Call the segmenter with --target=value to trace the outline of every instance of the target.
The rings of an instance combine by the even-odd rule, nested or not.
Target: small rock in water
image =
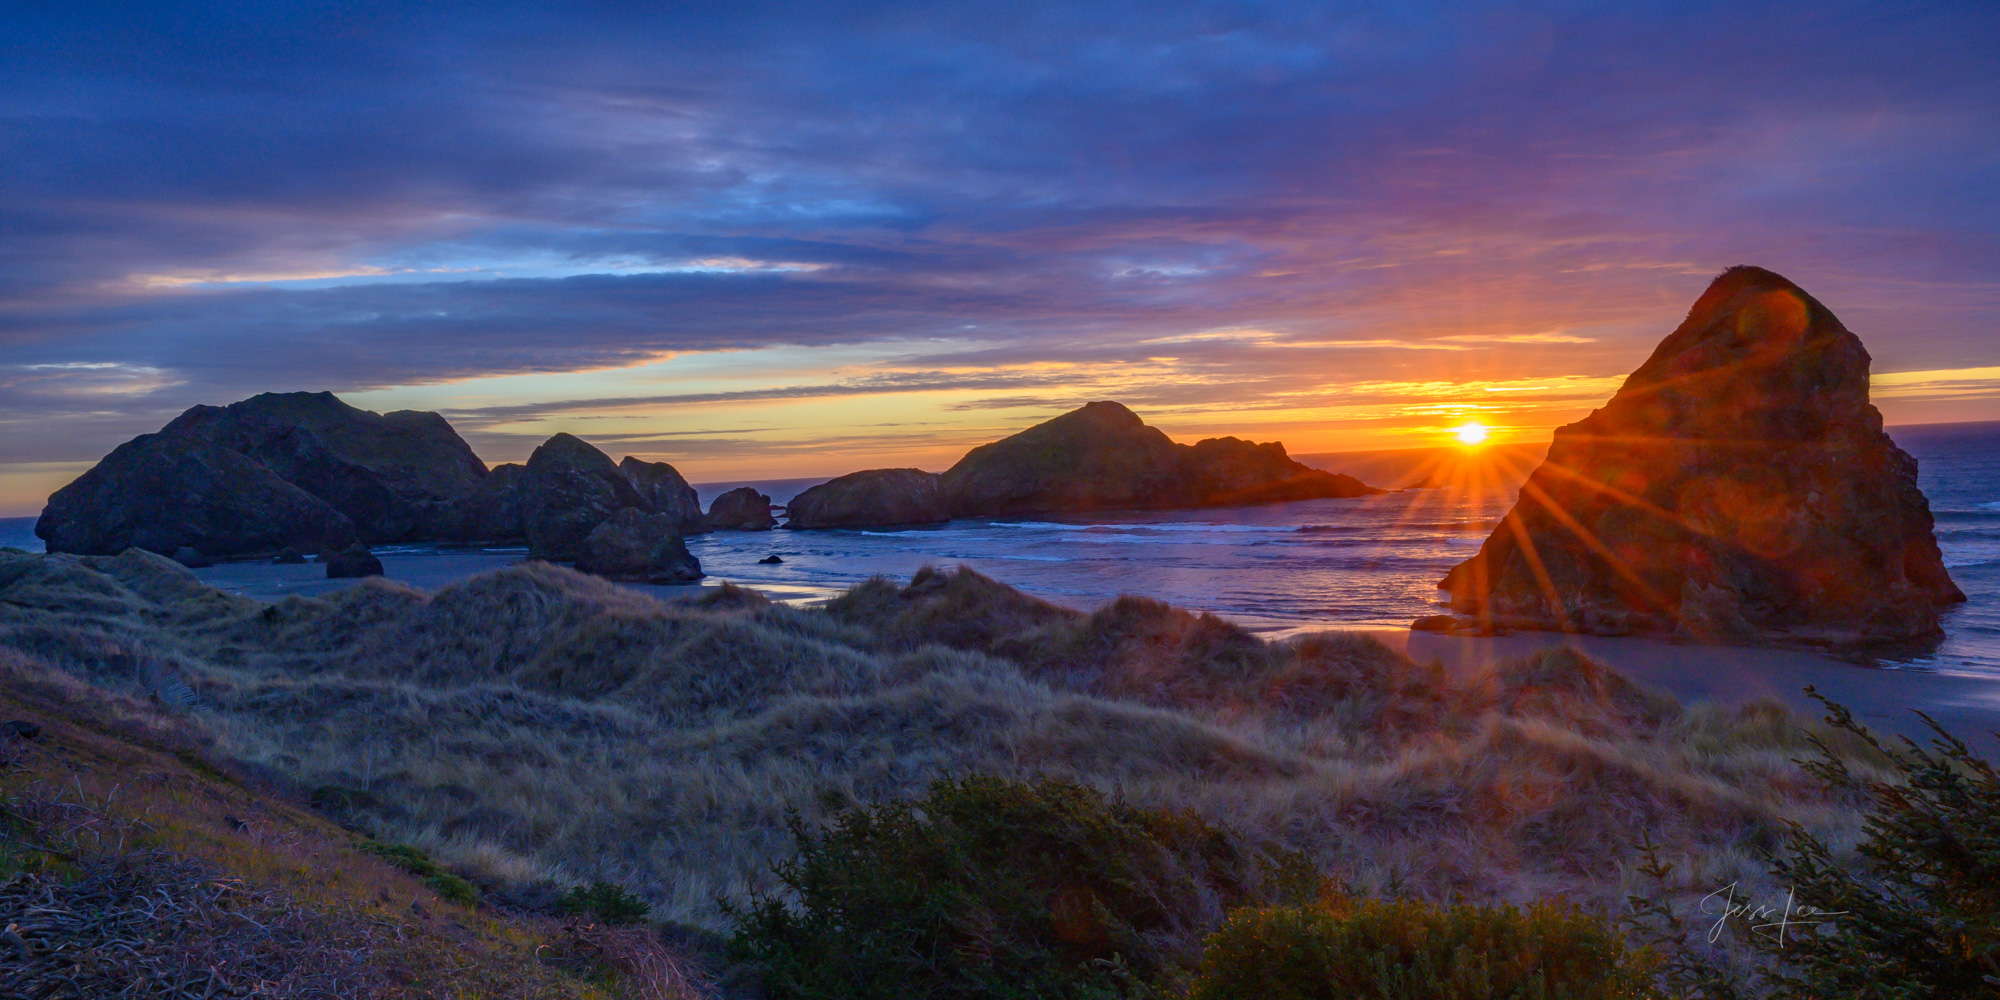
[[[781,564],[784,560],[776,554],[771,554],[759,560],[759,564]]]
[[[326,566],[327,578],[353,578],[382,575],[384,571],[381,562],[364,546],[357,544],[338,551],[323,551],[319,557]]]
[[[212,561],[207,558],[198,550],[191,546],[181,546],[175,550],[172,556],[173,560],[188,568],[205,568],[212,565]]]
[[[303,564],[307,561],[302,553],[295,548],[287,546],[278,551],[273,564],[282,565],[288,565]]]

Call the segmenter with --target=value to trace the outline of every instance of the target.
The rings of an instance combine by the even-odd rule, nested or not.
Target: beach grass
[[[655,919],[713,930],[723,927],[719,901],[741,903],[775,888],[770,869],[792,848],[787,816],[818,824],[852,804],[911,799],[947,775],[1069,779],[1142,806],[1192,810],[1247,839],[1268,839],[1304,853],[1328,877],[1364,893],[1506,903],[1558,897],[1609,912],[1640,884],[1630,867],[1642,837],[1676,858],[1688,901],[1728,881],[1758,882],[1754,851],[1793,822],[1836,845],[1854,842],[1858,819],[1792,762],[1812,734],[1832,742],[1861,774],[1883,768],[1873,750],[1772,704],[1687,708],[1570,649],[1549,650],[1460,678],[1359,635],[1331,632],[1266,643],[1221,620],[1130,597],[1088,614],[1055,607],[964,569],[927,569],[905,585],[874,579],[816,611],[785,607],[736,589],[673,604],[543,563],[524,563],[428,593],[374,579],[328,596],[264,604],[219,593],[167,560],[135,551],[118,557],[5,556],[0,562],[0,641],[35,665],[161,705],[212,741],[216,753],[306,790],[338,819],[450,865],[502,899],[545,900],[600,881],[644,899]]]

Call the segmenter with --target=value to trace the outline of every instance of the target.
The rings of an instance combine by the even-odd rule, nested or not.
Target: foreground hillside
[[[533,902],[594,879],[620,884],[651,902],[655,919],[720,929],[719,899],[741,902],[774,885],[769,866],[789,849],[788,811],[812,825],[852,804],[915,797],[944,775],[1056,776],[1116,792],[1138,805],[1192,808],[1248,840],[1273,839],[1302,852],[1325,876],[1366,892],[1497,900],[1561,896],[1606,909],[1623,902],[1640,838],[1662,843],[1692,894],[1761,877],[1748,852],[1790,821],[1849,843],[1857,819],[1795,766],[1807,730],[1780,708],[1686,709],[1573,652],[1552,651],[1467,680],[1410,661],[1365,637],[1329,632],[1268,645],[1222,621],[1127,597],[1089,616],[1051,606],[968,572],[923,572],[907,587],[872,581],[821,610],[796,610],[726,587],[700,603],[672,605],[546,564],[523,564],[428,594],[374,579],[328,597],[262,604],[210,589],[171,561],[135,550],[117,557],[0,555],[0,642],[33,663],[156,703],[213,738],[216,752],[309,790],[320,808],[383,839],[417,846],[505,897]]]
[[[0,654],[0,893],[0,996],[29,998],[146,997],[408,997],[665,998],[701,996],[687,965],[650,935],[581,919],[560,921],[478,905],[477,894],[460,879],[426,869],[422,855],[361,837],[263,787],[264,783],[219,769],[202,729],[142,703],[97,690],[9,650]]]

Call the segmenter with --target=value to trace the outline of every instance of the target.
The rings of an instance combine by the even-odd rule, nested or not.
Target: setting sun
[[[1490,430],[1482,424],[1474,422],[1469,422],[1454,429],[1453,434],[1462,445],[1469,446],[1476,446],[1486,441]]]

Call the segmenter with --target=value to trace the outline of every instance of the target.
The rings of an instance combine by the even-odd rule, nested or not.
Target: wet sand
[[[1636,681],[1673,695],[1684,704],[1708,702],[1731,707],[1770,698],[1817,717],[1824,709],[1802,691],[1808,684],[1851,709],[1857,718],[1879,732],[1926,738],[1930,733],[1914,712],[1921,709],[1991,759],[2000,756],[2000,680],[1916,670],[1867,667],[1804,651],[1674,644],[1657,640],[1530,633],[1481,638],[1385,629],[1363,630],[1418,660],[1437,659],[1453,671],[1468,672],[1488,664],[1553,646],[1571,645],[1613,666]],[[260,600],[274,601],[290,595],[317,596],[355,584],[356,580],[327,580],[321,564],[281,566],[264,563],[228,563],[197,571],[199,578],[222,589]],[[403,552],[378,550],[387,577],[431,592],[476,573],[507,566],[525,558],[525,549]],[[773,587],[760,583],[756,588],[776,600],[807,605],[832,595],[830,588]],[[724,578],[711,577],[691,585],[634,587],[664,599],[699,595],[704,588],[720,586]]]
[[[1371,631],[1379,640],[1421,661],[1437,659],[1449,669],[1464,672],[1549,647],[1569,645],[1611,665],[1635,681],[1671,694],[1684,704],[1710,703],[1732,707],[1761,699],[1776,700],[1811,716],[1824,716],[1824,708],[1802,690],[1808,685],[1849,708],[1857,719],[1881,735],[1899,734],[1925,741],[1932,734],[1915,711],[1927,712],[1950,732],[1992,759],[2000,756],[2000,679],[1865,666],[1806,651],[1671,643],[1658,640],[1529,633],[1483,638],[1397,630]]]

